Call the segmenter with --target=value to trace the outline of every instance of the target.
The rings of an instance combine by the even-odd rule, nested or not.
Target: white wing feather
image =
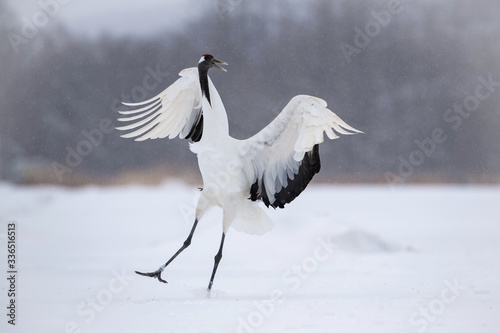
[[[202,115],[201,91],[199,83],[198,68],[188,68],[183,70],[179,74],[181,77],[166,89],[156,96],[148,100],[137,103],[122,103],[127,106],[138,106],[139,108],[127,111],[118,111],[122,114],[127,116],[118,119],[119,121],[128,122],[135,121],[125,126],[117,127],[118,130],[133,131],[120,136],[126,138],[135,138],[136,141],[169,137],[171,139],[176,137],[185,138],[187,137]],[[225,127],[227,128],[227,117],[225,118],[225,110],[219,95],[211,80],[209,78],[210,91],[213,96],[213,102],[217,103],[217,107],[223,115],[221,121],[226,122]]]
[[[328,109],[325,101],[316,97],[304,95],[299,95],[294,97],[282,111],[268,126],[252,137],[242,142],[240,152],[241,158],[245,160],[245,171],[248,179],[253,183],[260,181],[265,189],[270,205],[273,206],[275,195],[288,185],[296,176],[306,153],[312,151],[314,146],[324,141],[324,131],[331,140],[339,137],[335,132],[346,134],[362,133],[344,122],[341,118]]]

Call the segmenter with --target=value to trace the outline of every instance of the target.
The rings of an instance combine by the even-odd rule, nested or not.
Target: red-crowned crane
[[[148,273],[135,272],[144,276],[154,277],[165,283],[161,275],[165,268],[185,249],[189,246],[199,221],[210,207],[219,207],[223,209],[222,236],[208,287],[209,294],[222,254],[225,236],[230,226],[238,230],[261,235],[270,229],[272,223],[257,202],[262,201],[267,207],[282,208],[293,200],[304,190],[315,174],[320,171],[319,145],[323,140],[324,132],[331,140],[339,137],[334,131],[343,134],[361,133],[347,124],[329,109],[325,101],[316,97],[304,95],[295,96],[269,125],[255,135],[245,140],[239,140],[229,136],[227,115],[221,99],[208,74],[208,70],[213,67],[227,71],[219,65],[228,65],[209,54],[203,54],[196,68],[188,68],[181,71],[180,78],[157,96],[140,103],[122,103],[137,109],[119,112],[127,116],[118,120],[133,123],[116,129],[133,131],[121,136],[139,141],[150,139],[179,137],[193,140],[189,148],[197,155],[199,167],[203,180],[203,188],[196,208],[194,223],[188,236],[178,251],[156,271]]]

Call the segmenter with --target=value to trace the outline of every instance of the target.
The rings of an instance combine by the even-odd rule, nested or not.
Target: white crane
[[[122,103],[127,106],[138,107],[133,110],[120,112],[128,117],[117,119],[131,123],[116,129],[133,131],[121,136],[139,141],[150,139],[179,137],[193,140],[189,148],[197,155],[199,167],[203,180],[203,187],[195,212],[195,221],[187,238],[179,250],[163,265],[156,271],[148,273],[135,272],[144,276],[154,277],[165,283],[161,276],[164,269],[189,245],[198,223],[206,211],[212,207],[219,207],[223,209],[222,237],[208,287],[210,293],[218,265],[221,260],[225,236],[230,226],[238,230],[261,235],[270,229],[272,223],[257,202],[262,201],[267,207],[282,208],[293,200],[303,191],[315,174],[320,171],[319,143],[323,142],[324,132],[331,140],[339,137],[335,132],[346,134],[362,133],[349,125],[328,109],[325,101],[316,97],[304,95],[295,96],[275,119],[265,128],[249,139],[239,140],[229,136],[227,115],[219,94],[207,74],[211,66],[226,71],[220,66],[228,63],[214,59],[213,55],[203,54],[196,68],[187,68],[178,73],[181,77],[157,96],[139,103]]]

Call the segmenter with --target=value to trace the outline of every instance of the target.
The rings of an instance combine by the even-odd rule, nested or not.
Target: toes
[[[161,271],[157,271],[148,273],[138,272],[140,271],[135,271],[136,274],[149,277],[157,278],[160,282],[164,283],[168,283],[167,281],[161,278]]]
[[[136,274],[144,276],[148,276],[148,274],[146,273],[141,272],[137,271],[135,271]]]

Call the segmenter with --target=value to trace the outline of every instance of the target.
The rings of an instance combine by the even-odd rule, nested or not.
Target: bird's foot
[[[161,278],[161,274],[163,270],[162,268],[161,268],[154,272],[145,273],[137,271],[135,271],[136,274],[149,277],[157,278],[160,282],[167,283],[168,283],[167,281]]]
[[[214,282],[210,281],[206,291],[207,291],[207,298],[210,298],[212,295],[212,287],[213,283]]]

